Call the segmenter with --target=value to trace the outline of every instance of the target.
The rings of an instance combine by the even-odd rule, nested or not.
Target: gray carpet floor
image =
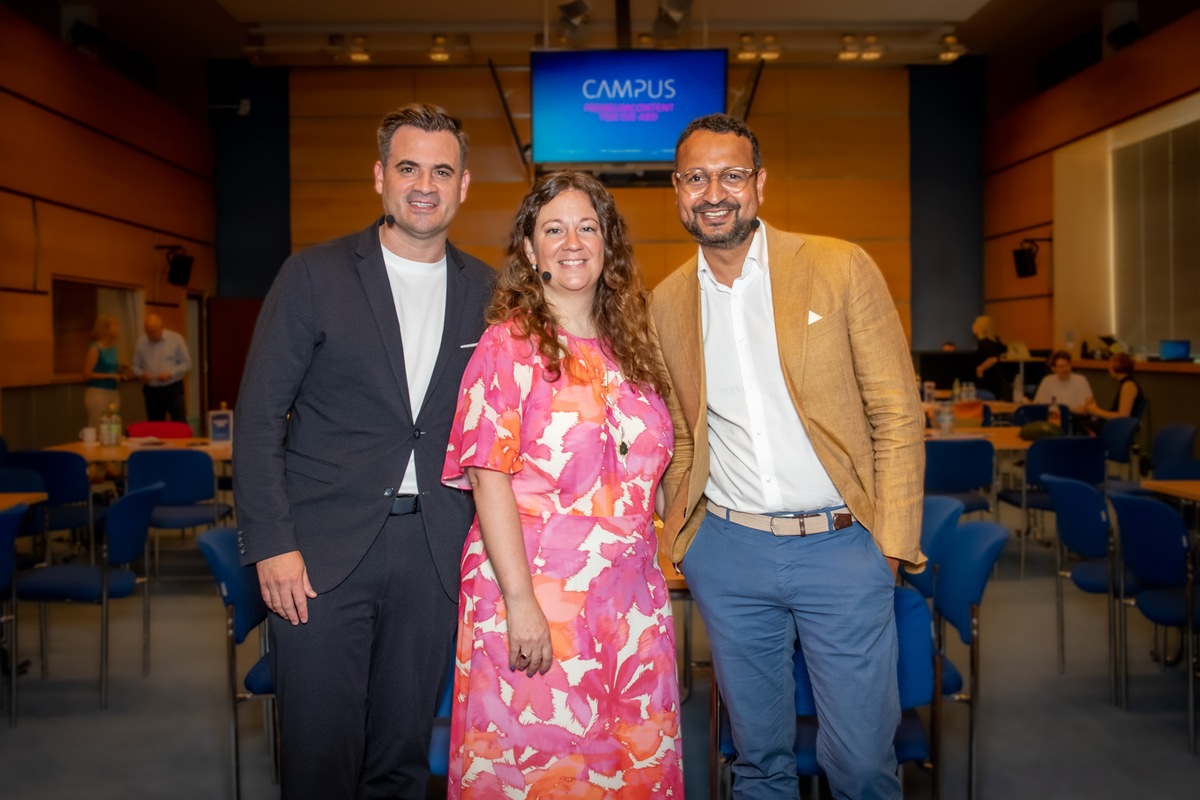
[[[33,604],[21,605],[20,654],[34,663],[29,674],[20,679],[19,725],[10,729],[0,718],[0,799],[46,798],[219,800],[228,796],[228,730],[224,700],[224,611],[192,540],[183,543],[165,537],[162,576],[152,598],[152,666],[150,678],[140,676],[140,602],[135,599],[113,602],[111,631],[110,706],[102,712],[98,706],[98,608],[60,606],[52,607],[50,677],[40,678],[37,660],[37,609]],[[1017,579],[1016,542],[1010,542],[983,602],[981,701],[979,715],[979,798],[1134,798],[1200,795],[1200,757],[1186,753],[1186,673],[1182,666],[1163,669],[1150,659],[1151,627],[1134,612],[1130,613],[1130,710],[1125,712],[1109,704],[1105,649],[1106,625],[1103,599],[1067,590],[1067,671],[1059,675],[1055,666],[1054,599],[1051,550],[1033,547],[1026,579]],[[687,800],[704,800],[709,794],[707,746],[709,677],[706,669],[696,668],[694,692],[684,706],[684,753]],[[259,705],[250,703],[241,709],[243,797],[249,800],[277,798]],[[941,763],[944,799],[966,798],[966,706],[948,702],[943,717],[946,727]],[[928,797],[931,776],[911,767],[905,770],[906,797]],[[697,619],[693,659],[707,658],[707,644]],[[965,668],[965,650],[956,640],[950,655]],[[243,665],[251,664],[254,644],[243,647]]]

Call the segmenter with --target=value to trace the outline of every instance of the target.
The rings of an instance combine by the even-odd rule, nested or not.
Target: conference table
[[[48,499],[48,494],[44,492],[0,492],[0,512],[7,511],[19,505],[33,505],[44,502]]]
[[[149,449],[188,449],[199,450],[210,455],[214,462],[230,462],[232,458],[232,442],[213,442],[206,438],[172,439],[160,439],[156,437],[143,437],[139,438],[123,438],[119,445],[105,445],[93,442],[75,441],[43,448],[48,450],[74,452],[82,456],[89,463],[126,463],[133,452]]]
[[[1177,498],[1194,502],[1200,502],[1200,480],[1161,480],[1143,479],[1140,484],[1142,489]]]
[[[992,426],[990,427],[957,427],[949,434],[943,434],[937,429],[931,428],[925,430],[925,437],[926,441],[939,440],[986,439],[992,443],[996,451],[1027,451],[1033,442],[1020,438],[1021,428],[1017,426]]]

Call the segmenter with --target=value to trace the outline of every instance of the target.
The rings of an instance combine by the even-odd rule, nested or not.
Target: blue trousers
[[[897,641],[893,608],[894,576],[868,531],[859,524],[837,531],[801,537],[778,537],[708,514],[680,566],[709,634],[716,678],[729,714],[737,757],[732,767],[734,796],[737,800],[796,799],[798,788],[794,750],[795,722],[793,655],[798,640],[808,666],[819,719],[817,755],[835,797],[862,800],[902,797],[892,742],[900,717],[897,677]]]

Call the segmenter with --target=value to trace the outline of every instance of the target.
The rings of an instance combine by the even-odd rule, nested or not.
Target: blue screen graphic
[[[727,53],[723,50],[692,50],[674,51],[609,50],[601,51],[531,53],[533,161],[538,164],[650,164],[673,161],[677,135],[696,117],[725,111]]]

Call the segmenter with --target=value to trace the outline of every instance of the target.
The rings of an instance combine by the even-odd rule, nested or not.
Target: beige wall
[[[910,299],[907,73],[902,69],[852,70],[781,68],[765,68],[748,120],[761,141],[768,178],[762,216],[769,223],[786,229],[844,237],[863,245],[880,264],[908,330]],[[401,68],[373,70],[309,69],[293,71],[290,96],[293,248],[299,248],[356,230],[381,212],[372,184],[376,125],[386,110],[413,100],[434,101],[462,120],[472,140],[470,193],[450,233],[455,244],[497,267],[501,264],[512,218],[530,183],[530,172],[522,164],[491,75],[486,68]],[[672,190],[664,188],[617,188],[612,191],[634,239],[634,252],[647,285],[653,286],[695,251],[677,217]],[[528,70],[522,67],[500,70],[500,82],[523,144],[530,141]],[[750,72],[747,68],[731,67],[730,90],[741,90]]]

